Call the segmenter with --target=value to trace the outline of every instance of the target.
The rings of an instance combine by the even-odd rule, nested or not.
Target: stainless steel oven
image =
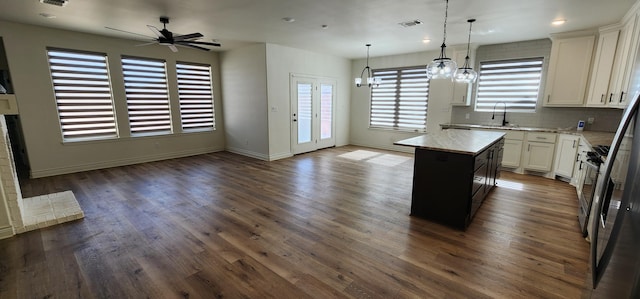
[[[582,181],[580,185],[578,215],[579,223],[584,237],[587,237],[588,233],[587,226],[588,228],[589,219],[595,188],[599,173],[599,169],[602,162],[600,155],[594,152],[587,152],[587,159],[582,162],[583,172]]]

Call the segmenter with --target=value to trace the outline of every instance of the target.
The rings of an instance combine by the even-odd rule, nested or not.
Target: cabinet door
[[[542,171],[546,172],[550,171],[552,167],[554,154],[555,144],[551,143],[547,143],[527,141],[525,150],[524,169],[538,171]]]
[[[453,89],[452,98],[451,102],[452,106],[470,106],[471,100],[471,92],[473,84],[463,83],[457,82],[453,79]],[[462,67],[464,64],[466,55],[466,51],[455,51],[453,54],[453,58],[459,66],[457,67]]]
[[[592,57],[593,48],[595,40],[595,34],[586,36],[567,38],[557,38],[553,40],[550,60],[549,71],[546,83],[546,89],[544,101],[544,106],[563,106],[568,107],[583,106],[586,92]]]
[[[520,166],[521,155],[522,149],[523,141],[519,140],[505,139],[503,151],[502,164],[503,167],[516,168]]]
[[[628,95],[631,80],[634,70],[634,62],[636,58],[638,46],[638,26],[637,15],[625,23],[621,31],[616,54],[616,60],[613,69],[613,75],[610,87],[610,96],[612,97],[612,101],[611,105],[621,108],[625,108],[628,102],[629,97],[634,95]]]
[[[568,178],[572,178],[579,142],[579,136],[569,135],[560,135],[558,142],[558,146],[555,161],[555,175],[562,176]]]
[[[588,99],[587,100],[587,106],[596,107],[603,107],[612,102],[613,90],[609,91],[610,80],[612,76],[612,71],[614,63],[614,58],[616,54],[616,49],[618,41],[619,30],[616,30],[608,32],[604,32],[600,34],[598,41],[592,73]]]

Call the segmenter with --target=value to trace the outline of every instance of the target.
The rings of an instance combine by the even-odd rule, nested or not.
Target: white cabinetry
[[[555,151],[556,133],[547,133],[529,132],[527,134],[524,152],[523,169],[542,172],[547,172],[551,171],[553,163]]]
[[[471,101],[472,83],[463,83],[457,82],[453,79],[453,91],[451,103],[454,106],[470,106]],[[464,65],[467,52],[465,48],[465,51],[453,51],[453,57],[454,61],[458,64],[458,67],[462,67]],[[472,67],[474,66],[470,61]]]
[[[609,92],[616,50],[618,42],[619,30],[615,29],[609,29],[605,30],[601,30],[598,40],[590,84],[589,95],[585,106],[596,107],[606,107],[609,103],[618,103],[613,101],[613,91]]]
[[[595,34],[591,33],[584,35],[586,33],[580,33],[581,36],[564,37],[558,36],[552,37],[552,46],[548,74],[546,82],[544,102],[544,106],[570,107],[583,106],[584,102],[589,75],[595,38]]]
[[[618,42],[609,91],[611,102],[609,105],[621,108],[626,107],[629,98],[630,82],[632,76],[634,64],[638,49],[638,15],[634,14],[627,19],[623,20],[622,28]]]
[[[524,132],[518,131],[506,131],[505,139],[503,149],[502,167],[511,168],[516,168],[520,167],[522,148],[524,137]]]
[[[582,188],[581,183],[582,185],[583,168],[584,168],[583,164],[587,156],[587,152],[592,150],[584,138],[585,137],[580,137],[574,166],[573,175],[571,180],[571,184],[575,186],[580,193]]]
[[[577,151],[579,146],[580,137],[575,135],[564,134],[560,134],[558,138],[556,154],[555,155],[555,175],[564,177],[569,179],[573,177],[574,173],[574,168],[576,160]]]

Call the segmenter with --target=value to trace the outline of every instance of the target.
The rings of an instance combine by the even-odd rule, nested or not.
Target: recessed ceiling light
[[[422,40],[422,43],[426,44],[431,42],[431,39],[426,38]]]
[[[565,24],[566,22],[566,20],[564,19],[556,19],[558,20],[553,20],[551,24],[555,26],[559,26]]]
[[[51,19],[56,18],[56,15],[51,14],[47,13],[39,13],[40,16],[46,18]]]
[[[290,23],[295,22],[295,19],[291,17],[285,17],[281,19],[284,21]]]
[[[329,26],[325,24],[324,24],[322,25],[321,26],[322,29],[327,29]]]

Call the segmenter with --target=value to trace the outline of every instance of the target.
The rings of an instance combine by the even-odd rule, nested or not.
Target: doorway
[[[291,94],[291,134],[292,154],[297,154],[304,153],[324,148],[335,146],[335,115],[336,81],[332,79],[319,77],[298,75],[292,74],[290,78]]]

